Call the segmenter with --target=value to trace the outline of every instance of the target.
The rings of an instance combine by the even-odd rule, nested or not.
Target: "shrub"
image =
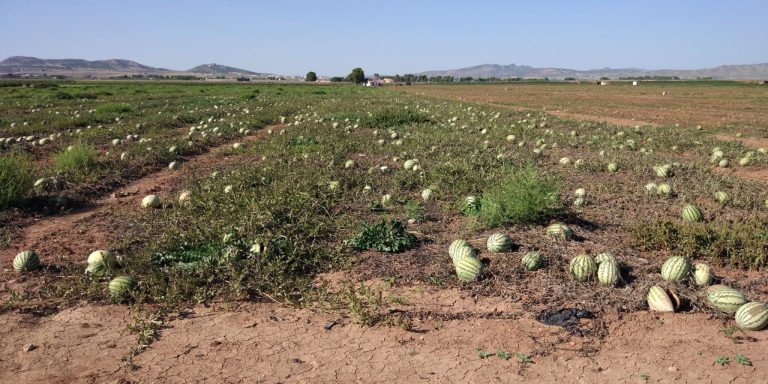
[[[527,165],[516,170],[510,178],[499,178],[497,183],[484,190],[479,212],[479,218],[486,226],[493,227],[509,224],[538,223],[558,213],[561,208],[559,200],[559,186],[556,179],[543,174],[531,165]]]
[[[0,208],[4,209],[9,207],[18,205],[23,202],[24,196],[30,189],[34,180],[35,168],[34,164],[27,156],[17,153],[3,155],[0,159]]]
[[[407,232],[404,224],[397,220],[393,220],[388,224],[384,219],[378,223],[373,225],[363,223],[360,230],[356,236],[347,243],[358,250],[373,249],[381,252],[396,253],[409,249],[415,245],[416,241],[415,236]]]
[[[746,268],[758,269],[768,267],[768,222],[764,220],[746,220],[732,223],[678,223],[669,221],[665,222],[644,222],[634,227],[633,234],[633,245],[643,251],[667,250],[673,253],[692,258],[706,258],[717,264]]]
[[[57,169],[63,171],[68,171],[78,173],[87,173],[92,170],[96,163],[96,158],[98,154],[97,150],[93,146],[83,143],[76,143],[69,148],[55,154],[54,157],[54,163]]]

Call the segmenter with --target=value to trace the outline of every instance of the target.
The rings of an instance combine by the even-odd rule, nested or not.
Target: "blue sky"
[[[352,67],[361,66],[368,73],[399,74],[438,69],[451,69],[487,63],[582,69],[627,67],[692,69],[728,64],[768,63],[768,0],[602,1],[427,1],[234,1],[192,1],[0,0],[0,59],[16,55],[46,58],[129,59],[148,65],[176,69],[188,69],[199,64],[214,62],[260,72],[303,74],[312,69],[321,75],[346,75]]]

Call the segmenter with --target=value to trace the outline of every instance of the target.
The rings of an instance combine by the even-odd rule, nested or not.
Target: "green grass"
[[[666,250],[685,257],[707,259],[716,264],[750,269],[760,269],[768,266],[768,221],[751,219],[739,221],[732,223],[716,222],[702,223],[685,223],[673,221],[642,223],[635,226],[633,230],[633,244],[642,250]]]
[[[54,164],[57,170],[82,175],[89,173],[96,167],[98,152],[94,146],[82,142],[78,142],[63,150],[57,153],[53,156]]]
[[[370,116],[363,119],[362,124],[374,128],[391,128],[422,123],[426,123],[431,121],[429,117],[409,109],[397,108],[386,108],[381,110],[376,111]]]
[[[13,206],[17,206],[22,204],[34,181],[36,169],[29,156],[15,152],[0,156],[0,209],[4,209]]]
[[[530,164],[513,170],[512,175],[499,177],[495,183],[487,187],[483,192],[478,216],[481,222],[488,227],[496,227],[511,224],[523,224],[540,223],[560,212],[559,193],[559,185],[554,178],[543,173]]]
[[[373,225],[365,223],[361,224],[361,228],[354,238],[349,241],[349,245],[356,249],[361,250],[371,249],[382,252],[395,253],[401,252],[411,248],[416,245],[416,237],[406,231],[406,226],[399,221],[393,220],[389,223],[383,220]]]

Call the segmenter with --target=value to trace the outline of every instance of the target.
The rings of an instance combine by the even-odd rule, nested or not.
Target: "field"
[[[671,255],[711,266],[716,282],[737,289],[751,301],[768,301],[768,153],[768,86],[753,84],[705,82],[630,85],[547,84],[427,85],[378,88],[314,85],[92,82],[0,83],[0,264],[0,369],[15,382],[385,382],[505,382],[748,383],[768,377],[768,331],[739,330],[733,317],[710,306],[705,289],[690,278],[669,282],[661,279],[661,266]],[[600,285],[593,272],[583,283],[575,280],[568,263],[579,254],[594,256],[607,252],[615,255],[620,276],[616,284]],[[448,247],[457,239],[466,239],[482,264],[478,276],[460,281]],[[647,293],[656,284],[681,298],[674,313],[648,310]],[[13,260],[22,250],[35,250],[41,267],[14,272]],[[485,241],[496,232],[510,236],[511,248],[490,253]],[[550,224],[565,224],[574,236],[559,240],[548,234]],[[520,262],[531,251],[544,258],[540,268],[529,271]],[[688,203],[700,208],[702,220],[685,221],[680,215]],[[111,251],[97,271],[86,261],[95,250]],[[110,292],[111,279],[129,275],[136,285]],[[145,195],[159,196],[158,208],[141,207]]]

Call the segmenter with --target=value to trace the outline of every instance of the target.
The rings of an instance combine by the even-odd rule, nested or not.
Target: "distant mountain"
[[[73,73],[71,74],[90,73],[131,73],[142,74],[149,73],[158,74],[172,71],[161,68],[156,68],[144,65],[128,60],[116,59],[89,61],[81,59],[41,59],[32,57],[14,56],[6,59],[0,62],[0,73],[13,73],[18,74],[27,73],[36,74],[41,73],[58,74]]]
[[[585,79],[598,79],[602,77],[616,78],[624,77],[663,76],[677,76],[682,79],[692,79],[704,77],[709,77],[717,79],[768,79],[768,63],[741,65],[725,65],[712,68],[689,70],[664,69],[660,70],[647,70],[636,68],[629,68],[615,69],[607,68],[582,71],[578,70],[559,68],[538,68],[529,66],[512,64],[508,65],[488,64],[450,70],[440,70],[423,72],[418,75],[437,76],[474,77],[481,77],[486,78],[491,77],[506,78],[510,77],[562,79],[566,78]]]
[[[224,76],[229,78],[240,77],[277,77],[277,75],[255,72],[217,64],[206,64],[195,67],[187,71],[152,67],[128,60],[116,59],[91,61],[79,59],[41,59],[33,57],[13,56],[0,62],[0,75],[6,74],[25,75],[39,75],[43,74],[73,77],[108,77],[126,75],[193,75],[203,77]]]
[[[212,63],[210,64],[205,64],[197,66],[186,71],[189,72],[210,75],[254,75],[252,76],[262,75],[255,72],[233,67]]]

